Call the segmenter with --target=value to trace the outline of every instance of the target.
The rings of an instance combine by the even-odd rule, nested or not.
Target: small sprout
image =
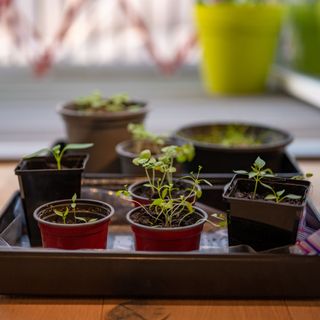
[[[119,112],[128,110],[132,112],[138,111],[142,107],[139,105],[134,103],[130,104],[129,96],[126,94],[117,94],[112,96],[108,98],[103,98],[100,91],[95,90],[91,94],[77,99],[74,104],[78,109],[83,110],[101,111],[102,110],[110,112]]]
[[[54,213],[62,218],[63,222],[63,224],[66,224],[66,219],[69,213],[69,209],[70,208],[66,207],[64,212],[62,211],[60,211],[56,209],[54,209]]]
[[[235,173],[248,175],[249,180],[250,179],[254,179],[255,183],[253,194],[253,199],[255,199],[258,186],[262,179],[266,177],[274,177],[275,175],[270,168],[264,168],[266,164],[266,162],[258,156],[255,161],[251,167],[251,171],[250,172],[243,170],[238,170],[234,171]]]
[[[85,143],[83,144],[67,144],[61,151],[61,146],[60,144],[56,145],[52,148],[44,148],[37,151],[31,154],[24,156],[23,159],[29,159],[49,153],[51,153],[56,161],[58,171],[59,170],[61,170],[61,163],[64,153],[69,150],[78,150],[85,149],[89,148],[93,146],[93,143]]]

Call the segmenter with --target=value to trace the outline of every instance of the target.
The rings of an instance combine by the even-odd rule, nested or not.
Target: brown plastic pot
[[[80,196],[81,186],[81,177],[89,157],[86,155],[65,155],[62,160],[62,169],[58,171],[53,157],[37,157],[29,159],[25,159],[21,160],[15,169],[15,173],[18,177],[21,197],[22,199],[25,215],[30,242],[32,246],[37,246],[41,245],[41,238],[39,229],[37,224],[33,218],[34,211],[40,206],[51,201],[71,198],[75,193]]]
[[[190,226],[167,228],[161,228],[146,226],[135,222],[131,219],[131,215],[136,211],[142,209],[138,207],[128,212],[127,219],[131,226],[135,240],[135,249],[138,251],[187,251],[198,250],[200,245],[200,239],[204,224],[208,217],[206,212],[199,208],[194,208],[198,213],[202,215],[203,219],[201,219],[196,223]]]
[[[78,199],[77,202],[76,212],[87,211],[91,211],[86,213],[87,217],[97,218],[98,220],[93,222],[73,224],[64,224],[47,221],[50,217],[55,216],[54,209],[61,211],[64,211],[66,206],[70,206],[70,200],[63,200],[51,202],[43,205],[36,209],[34,213],[34,218],[38,223],[41,231],[42,243],[44,248],[54,248],[70,250],[83,249],[105,249],[107,245],[108,226],[111,218],[114,213],[114,208],[109,204],[96,200],[82,199]]]
[[[235,245],[240,243],[249,245],[257,251],[265,250],[292,244],[296,241],[298,226],[306,204],[308,191],[310,187],[310,181],[294,180],[287,178],[266,178],[262,181],[271,186],[277,191],[285,189],[287,195],[289,193],[301,196],[301,201],[296,204],[292,204],[284,202],[277,203],[273,201],[261,199],[250,199],[237,197],[237,191],[251,192],[254,187],[254,181],[241,175],[235,175],[226,189],[222,197],[230,203],[230,212],[228,218],[229,222],[228,227],[229,245]],[[268,190],[259,185],[257,192],[258,194]]]
[[[133,104],[142,106],[138,111],[104,112],[81,111],[76,109],[72,102],[58,107],[58,112],[62,117],[65,123],[69,143],[94,143],[94,145],[89,151],[90,155],[90,159],[85,171],[94,172],[119,172],[120,170],[115,149],[116,145],[121,142],[130,138],[130,134],[127,129],[128,123],[142,123],[148,111],[145,103],[141,102],[131,102]]]
[[[174,137],[180,141],[192,143],[195,148],[195,156],[192,162],[186,163],[187,171],[197,171],[200,164],[203,168],[202,172],[217,173],[231,173],[236,169],[248,170],[258,155],[267,162],[269,167],[275,172],[280,172],[283,155],[286,146],[292,142],[293,138],[290,133],[276,128],[252,123],[232,122],[213,122],[211,123],[205,123],[193,124],[180,128],[174,133]],[[248,132],[262,137],[262,144],[254,146],[244,146],[240,147],[234,146],[226,146],[219,144],[197,141],[195,136],[201,134],[206,134],[214,130],[225,130],[229,125],[243,126],[247,128]]]

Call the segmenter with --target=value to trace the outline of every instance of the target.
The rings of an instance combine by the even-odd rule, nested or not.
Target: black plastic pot
[[[142,106],[138,111],[104,112],[81,111],[76,109],[72,102],[64,105],[58,108],[58,112],[62,117],[65,123],[69,143],[94,143],[94,145],[89,151],[90,159],[85,170],[91,172],[119,172],[120,170],[115,147],[119,143],[130,138],[130,134],[127,129],[128,123],[142,123],[148,111],[145,103],[138,102],[129,103]]]
[[[145,171],[143,167],[137,166],[132,163],[132,160],[138,156],[139,155],[131,151],[133,146],[134,142],[133,140],[126,140],[116,145],[116,151],[120,161],[121,172],[127,174],[144,175]]]
[[[226,122],[224,123],[205,123],[189,125],[181,128],[174,133],[174,137],[180,140],[190,142],[195,146],[195,157],[192,162],[186,164],[186,171],[197,171],[199,164],[203,167],[202,172],[229,173],[239,169],[248,170],[258,155],[265,160],[270,168],[275,172],[280,172],[281,168],[282,156],[287,145],[294,139],[288,132],[274,128],[256,124],[248,123],[242,123]],[[245,127],[248,133],[261,137],[262,143],[259,145],[245,146],[247,147],[226,146],[212,143],[197,141],[195,136],[208,134],[214,130],[222,130],[222,133],[229,126]]]
[[[74,193],[80,196],[81,186],[81,176],[88,159],[88,155],[66,155],[62,161],[62,170],[57,170],[53,157],[37,157],[30,159],[22,159],[14,171],[18,176],[21,196],[23,203],[30,240],[32,246],[37,246],[41,245],[41,238],[39,229],[37,224],[33,217],[34,210],[44,204],[56,200],[67,199],[71,199]]]
[[[229,222],[228,227],[229,245],[234,245],[238,243],[250,245],[257,251],[265,250],[295,243],[298,229],[299,222],[306,204],[307,195],[310,185],[309,181],[294,180],[286,178],[272,178],[264,179],[263,182],[271,186],[277,191],[285,189],[287,195],[289,193],[301,196],[299,203],[292,204],[285,202],[276,203],[275,201],[260,199],[239,198],[237,192],[249,192],[254,190],[254,181],[243,176],[239,175],[235,175],[226,189],[222,197],[230,203],[230,212],[228,218]],[[257,194],[261,194],[264,192],[271,193],[266,189],[260,185],[257,190]]]
[[[132,163],[132,160],[137,157],[138,157],[138,154],[132,151],[135,143],[133,140],[126,140],[116,145],[116,151],[118,156],[120,160],[121,172],[125,174],[140,175],[145,175],[145,171],[143,167],[137,166]],[[165,146],[167,146],[171,144],[175,144],[177,142],[173,139],[169,138],[165,140]],[[181,171],[181,165],[179,164],[175,164],[176,168],[178,172]]]

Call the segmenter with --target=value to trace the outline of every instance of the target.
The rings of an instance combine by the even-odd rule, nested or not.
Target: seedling
[[[77,206],[76,202],[77,198],[77,194],[75,193],[72,198],[71,200],[70,209],[69,206],[66,206],[64,211],[59,211],[61,210],[54,209],[54,213],[60,217],[62,218],[63,224],[67,224],[67,220],[66,220],[71,210],[73,213],[73,219],[75,224],[77,221],[84,222],[84,223],[93,222],[97,220],[97,218],[89,218],[87,219],[83,217],[78,217],[76,214],[76,206]]]
[[[75,102],[75,104],[79,109],[84,110],[91,109],[89,110],[98,111],[120,112],[125,110],[132,111],[136,111],[140,109],[140,106],[136,104],[130,104],[129,96],[126,94],[118,94],[114,95],[109,98],[103,98],[101,93],[96,90],[89,95],[78,98]]]
[[[86,144],[67,144],[61,151],[61,146],[60,144],[56,145],[52,148],[44,148],[37,151],[31,154],[24,156],[23,159],[29,159],[49,153],[51,153],[56,161],[58,171],[59,170],[61,170],[61,163],[64,153],[68,150],[76,150],[85,149],[89,148],[93,146],[93,143],[88,143]]]
[[[161,147],[164,145],[165,141],[163,137],[152,133],[146,130],[143,124],[139,124],[131,123],[128,126],[128,130],[132,135],[132,139],[133,139],[135,146],[134,144],[135,153],[139,153],[144,149],[146,149],[146,145],[149,147],[153,154],[159,154],[161,151]]]
[[[253,194],[252,198],[255,199],[257,190],[259,183],[261,183],[261,179],[268,177],[274,177],[275,175],[270,168],[265,168],[266,162],[262,159],[259,157],[257,157],[254,163],[251,167],[251,171],[239,170],[234,171],[235,173],[240,174],[248,175],[249,180],[250,179],[254,179],[255,182]]]
[[[177,171],[173,164],[175,159],[178,162],[191,161],[194,155],[194,149],[192,145],[187,144],[182,146],[172,145],[161,149],[162,154],[157,157],[153,156],[150,150],[145,150],[141,152],[139,156],[133,160],[134,165],[142,166],[145,170],[148,182],[144,186],[150,188],[153,196],[152,201],[149,207],[144,206],[134,200],[147,214],[149,217],[149,225],[156,226],[172,227],[178,221],[178,226],[191,215],[198,214],[194,208],[194,204],[202,194],[199,184],[204,183],[211,185],[208,181],[199,178],[201,166],[196,174],[192,173],[181,178],[182,179],[191,181],[190,187],[186,188],[184,193],[177,198],[174,193],[177,189],[173,180],[173,174]],[[117,192],[117,195],[129,196],[129,192],[126,188]],[[156,172],[160,173],[160,176],[156,176]]]
[[[275,189],[268,185],[264,183],[260,182],[262,186],[272,191],[272,193],[267,195],[264,199],[267,200],[272,200],[276,202],[277,203],[279,203],[286,199],[297,200],[301,199],[303,197],[293,194],[285,194],[285,189],[279,190],[281,191],[276,191]]]

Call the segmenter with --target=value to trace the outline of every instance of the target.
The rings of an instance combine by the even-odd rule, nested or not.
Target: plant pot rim
[[[125,118],[134,118],[137,116],[145,114],[150,111],[150,107],[147,106],[147,102],[137,101],[132,101],[135,104],[141,105],[140,106],[139,110],[133,111],[129,111],[107,112],[109,111],[103,112],[97,112],[81,110],[72,109],[71,106],[74,105],[74,101],[64,102],[66,103],[61,103],[56,107],[56,111],[61,115],[65,117],[76,118],[87,118],[99,120],[117,121],[117,120]]]
[[[268,181],[272,180],[272,182],[280,184],[297,186],[305,188],[305,192],[302,196],[301,204],[293,204],[281,202],[277,203],[275,201],[271,201],[260,199],[255,199],[239,198],[231,195],[235,188],[239,180],[252,181],[250,182],[254,181],[245,177],[247,176],[235,174],[229,184],[227,184],[223,194],[223,198],[229,201],[238,201],[243,202],[260,203],[279,206],[292,207],[304,207],[307,201],[307,196],[310,186],[310,182],[305,180],[293,180],[289,178],[279,177],[269,177],[262,180],[264,181]],[[305,182],[303,183],[299,183],[296,181]]]
[[[76,160],[78,159],[82,162],[79,166],[71,168],[62,168],[59,170],[56,168],[50,168],[32,169],[24,168],[25,164],[30,161],[34,161],[47,162],[48,160],[52,160],[52,156],[39,156],[27,159],[21,159],[14,170],[16,175],[20,175],[29,172],[49,172],[59,174],[71,171],[83,171],[89,158],[89,153],[84,153],[86,154],[68,155],[64,155],[62,162],[66,160]]]
[[[215,150],[217,151],[245,153],[252,152],[263,152],[270,151],[285,147],[293,141],[293,136],[288,132],[284,130],[274,127],[267,125],[258,123],[241,121],[218,121],[216,122],[203,122],[191,123],[180,128],[175,131],[173,135],[177,138],[192,142],[193,145],[198,148]],[[225,146],[218,144],[197,141],[191,137],[186,137],[181,135],[181,132],[192,130],[200,128],[217,127],[229,126],[230,125],[243,126],[250,127],[254,129],[265,130],[271,131],[282,136],[282,139],[276,142],[269,143],[265,143],[256,146],[240,147]]]
[[[57,228],[61,228],[65,229],[72,228],[84,228],[87,226],[92,226],[100,224],[108,220],[114,215],[115,211],[113,207],[109,204],[98,200],[88,199],[79,199],[75,202],[78,204],[80,203],[85,204],[90,204],[102,207],[109,210],[109,214],[101,219],[92,222],[82,223],[69,224],[55,223],[43,220],[38,215],[44,208],[51,207],[62,204],[66,204],[67,205],[71,203],[70,199],[61,199],[63,200],[58,200],[46,203],[37,208],[34,212],[33,215],[34,218],[38,223]]]
[[[128,190],[131,196],[133,196],[138,199],[141,200],[152,200],[143,196],[141,196],[135,193],[134,190],[135,188],[149,182],[146,180],[141,180],[143,181],[138,181],[134,183],[129,185]],[[192,181],[186,180],[187,179],[182,179],[174,178],[173,181],[182,181],[188,184],[193,185]],[[200,188],[198,185],[198,189]]]
[[[208,214],[202,209],[196,206],[194,206],[195,211],[199,212],[203,215],[203,219],[199,219],[196,223],[193,224],[188,226],[178,227],[160,227],[162,228],[156,227],[148,226],[134,222],[131,218],[131,214],[138,210],[144,210],[140,207],[137,207],[132,209],[127,213],[126,218],[129,223],[133,226],[143,229],[152,231],[157,232],[179,231],[183,231],[194,228],[195,227],[204,224],[208,219]],[[149,205],[148,205],[144,207],[149,207]]]

